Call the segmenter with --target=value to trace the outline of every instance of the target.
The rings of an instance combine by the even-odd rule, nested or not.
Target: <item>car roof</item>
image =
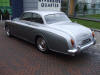
[[[27,11],[24,12],[27,12],[36,13],[43,16],[51,14],[59,13],[63,13],[64,12],[56,11],[41,11],[35,10],[37,11],[31,10]]]

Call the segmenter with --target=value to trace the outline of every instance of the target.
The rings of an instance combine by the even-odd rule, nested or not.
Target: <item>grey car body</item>
[[[21,17],[13,20],[9,20],[5,22],[5,28],[8,27],[10,31],[11,35],[15,36],[22,39],[30,42],[34,44],[36,43],[37,36],[38,37],[43,37],[45,40],[47,44],[49,50],[66,54],[77,54],[75,53],[80,52],[86,49],[95,43],[95,39],[92,34],[92,31],[88,28],[77,23],[74,23],[69,20],[69,18],[66,19],[66,21],[62,21],[54,23],[48,24],[46,21],[45,17],[46,15],[55,14],[64,14],[63,12],[59,12],[51,11],[53,12],[47,11],[49,12],[45,11],[26,11]],[[31,13],[31,17],[32,15],[36,14],[37,15],[34,16],[38,15],[39,18],[40,16],[42,21],[40,23],[33,21],[30,21],[30,19],[28,19],[27,20],[22,17],[26,17],[25,16],[26,13],[29,17],[30,14],[27,13]],[[72,44],[71,40],[75,41],[74,42],[74,43],[73,47]],[[31,19],[32,20],[32,17]]]

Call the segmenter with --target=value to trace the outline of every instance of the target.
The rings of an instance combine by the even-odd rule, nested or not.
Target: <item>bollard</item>
[[[1,16],[1,23],[2,21],[2,14]]]
[[[12,16],[10,15],[9,15],[9,19],[10,21]]]

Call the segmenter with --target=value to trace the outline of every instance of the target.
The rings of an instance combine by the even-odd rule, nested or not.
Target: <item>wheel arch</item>
[[[36,46],[36,42],[39,37],[43,38],[46,42],[46,43],[48,47],[48,42],[45,36],[38,34],[40,35],[36,35],[35,38],[35,44]]]
[[[9,22],[5,22],[4,29],[6,29],[6,27],[9,27]]]

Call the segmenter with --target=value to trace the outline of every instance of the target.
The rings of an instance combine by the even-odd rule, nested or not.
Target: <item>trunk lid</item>
[[[91,30],[88,28],[79,24],[75,23],[66,23],[62,22],[64,23],[58,23],[50,25],[49,24],[50,27],[55,29],[56,30],[62,31],[63,32],[67,34],[67,33],[71,35],[70,36],[74,39],[77,44],[79,44],[83,41],[81,40],[85,40],[85,39],[90,37],[91,35]]]

